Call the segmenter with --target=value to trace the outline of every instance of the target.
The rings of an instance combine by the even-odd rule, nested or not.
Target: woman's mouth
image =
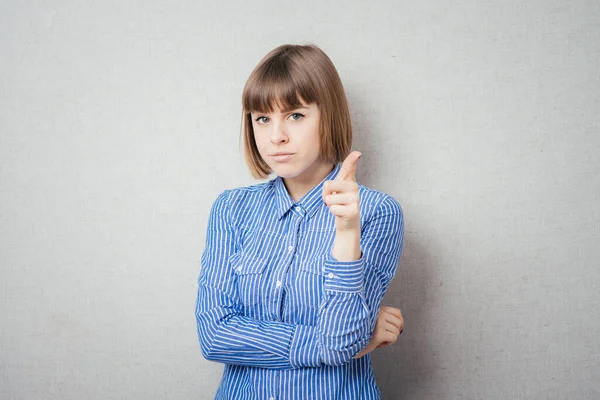
[[[278,153],[271,155],[271,157],[274,161],[279,162],[286,162],[292,159],[292,158],[294,154],[292,153]]]

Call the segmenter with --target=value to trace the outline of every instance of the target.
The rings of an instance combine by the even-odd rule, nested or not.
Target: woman
[[[380,307],[381,300],[396,270],[403,244],[403,214],[399,203],[390,196],[356,183],[355,174],[360,152],[350,152],[352,140],[351,121],[341,80],[331,60],[316,46],[283,45],[269,52],[253,70],[243,90],[243,127],[246,162],[255,178],[266,178],[273,172],[276,177],[264,183],[223,191],[214,202],[208,222],[206,245],[202,257],[196,313],[201,350],[206,359],[225,363],[224,374],[215,399],[376,399],[381,397],[372,371],[370,351],[395,342],[404,325],[400,310],[390,307]]]

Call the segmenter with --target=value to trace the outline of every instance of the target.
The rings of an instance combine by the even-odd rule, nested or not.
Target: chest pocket
[[[297,291],[297,299],[302,305],[311,309],[317,311],[320,305],[323,294],[324,277],[322,269],[323,269],[325,257],[323,256],[317,256],[300,264],[298,270],[297,281],[295,287]]]
[[[229,261],[230,266],[233,270],[236,277],[238,294],[246,310],[260,303],[262,301],[267,301],[263,298],[267,295],[265,278],[265,269],[267,265],[267,259],[259,258],[247,255],[240,252],[230,256]]]

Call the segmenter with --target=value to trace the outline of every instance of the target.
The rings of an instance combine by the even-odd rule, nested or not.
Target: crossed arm
[[[403,224],[402,211],[398,203],[391,197],[386,197],[363,228],[360,243],[363,253],[360,259],[352,261],[338,261],[330,255],[324,261],[325,271],[334,273],[336,280],[325,278],[323,306],[319,311],[317,326],[295,325],[282,322],[257,320],[243,315],[235,281],[235,275],[228,264],[228,258],[235,250],[234,228],[228,217],[228,196],[231,191],[225,191],[217,199],[212,207],[208,225],[206,246],[202,256],[202,268],[199,279],[196,313],[199,339],[204,358],[225,363],[281,369],[290,369],[326,365],[342,365],[352,360],[371,340],[381,300],[394,274],[401,253],[403,237]]]

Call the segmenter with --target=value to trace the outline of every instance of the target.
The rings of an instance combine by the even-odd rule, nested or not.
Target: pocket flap
[[[326,256],[324,255],[318,255],[306,260],[300,264],[299,269],[303,271],[308,272],[319,275],[323,275],[324,264]]]
[[[234,270],[237,275],[259,274],[263,272],[267,264],[267,260],[250,256],[246,254],[239,253],[235,253],[229,257],[229,261],[231,266]]]

